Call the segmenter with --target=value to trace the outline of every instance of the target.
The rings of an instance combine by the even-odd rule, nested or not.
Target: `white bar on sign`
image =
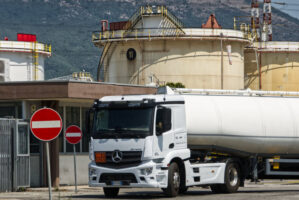
[[[66,133],[66,137],[80,137],[81,135],[81,133],[79,132],[77,133]]]
[[[32,128],[60,128],[61,126],[60,120],[55,120],[51,121],[32,121]]]

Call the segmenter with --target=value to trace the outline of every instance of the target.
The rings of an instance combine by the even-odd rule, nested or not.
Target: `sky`
[[[299,19],[299,0],[272,0],[272,4],[271,5],[276,8],[290,15],[290,16],[297,17],[295,18]],[[275,3],[286,3],[286,5],[279,5]]]

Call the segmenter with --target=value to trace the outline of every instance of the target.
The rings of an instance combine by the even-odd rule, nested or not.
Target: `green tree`
[[[167,81],[166,86],[168,86],[172,88],[185,88],[185,84],[184,86],[181,82],[174,82],[176,83],[172,82],[168,82]]]

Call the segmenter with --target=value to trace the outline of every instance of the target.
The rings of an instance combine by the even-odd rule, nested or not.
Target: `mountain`
[[[91,41],[91,35],[92,31],[100,30],[100,19],[108,19],[110,22],[127,20],[140,6],[149,4],[166,5],[170,11],[180,19],[181,19],[186,27],[200,27],[208,18],[211,13],[215,13],[218,21],[224,28],[233,28],[233,16],[250,16],[250,0],[0,0],[0,40],[7,36],[12,40],[16,40],[16,33],[29,33],[36,34],[39,42],[52,44],[53,54],[45,63],[46,79],[70,74],[75,71],[83,70],[91,72],[94,77],[96,77],[96,72],[101,53],[101,49],[95,48]],[[273,40],[299,41],[299,33],[297,30],[299,26],[299,20],[273,8]],[[249,22],[249,18],[239,18],[245,21]]]

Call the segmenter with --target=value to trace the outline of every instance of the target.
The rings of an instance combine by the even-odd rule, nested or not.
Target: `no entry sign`
[[[75,144],[79,143],[82,137],[82,132],[80,128],[77,126],[73,125],[68,127],[65,133],[65,137],[67,141],[71,144]]]
[[[44,108],[37,110],[32,116],[30,122],[30,127],[33,134],[37,139],[44,141],[50,141],[54,139],[58,136],[62,129],[62,120],[60,116],[55,110],[48,108]]]

